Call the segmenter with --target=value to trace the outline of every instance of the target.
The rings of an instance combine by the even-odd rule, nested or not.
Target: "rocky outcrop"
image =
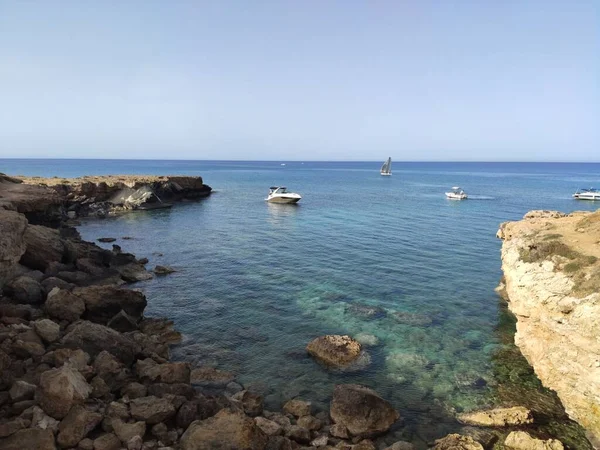
[[[369,437],[384,433],[399,419],[399,414],[388,402],[383,399],[374,391],[364,386],[351,384],[336,385],[330,407],[330,415],[332,420],[337,424],[344,425],[351,435],[359,437]]]
[[[78,178],[61,178],[17,177],[16,181],[21,181],[23,185],[40,188],[46,188],[64,202],[65,212],[71,218],[85,216],[103,216],[133,209],[147,209],[167,207],[172,203],[186,199],[195,199],[209,196],[212,189],[203,183],[202,177],[190,176],[159,176],[122,175],[118,176],[90,176]]]
[[[564,450],[563,444],[559,441],[555,439],[541,440],[543,439],[537,439],[531,436],[527,432],[521,431],[512,431],[506,438],[504,442],[505,447],[512,450]]]
[[[502,265],[509,308],[517,318],[515,341],[544,385],[556,391],[569,415],[585,427],[591,440],[596,446],[600,445],[600,327],[600,212],[564,214],[550,211],[528,213],[523,221],[502,224],[497,235],[504,241],[502,247]]]

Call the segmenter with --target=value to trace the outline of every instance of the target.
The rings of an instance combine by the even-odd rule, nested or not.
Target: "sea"
[[[186,175],[201,176],[214,192],[204,200],[176,204],[172,209],[134,212],[101,220],[83,220],[78,228],[85,240],[114,237],[123,250],[149,259],[148,266],[169,265],[177,272],[134,285],[148,296],[147,316],[169,317],[183,336],[183,343],[172,350],[174,358],[233,372],[238,382],[264,396],[266,408],[278,410],[285,400],[296,397],[312,401],[316,409],[326,411],[336,383],[359,383],[373,388],[399,410],[402,418],[392,436],[413,442],[419,448],[448,432],[460,431],[460,426],[453,418],[456,413],[515,401],[508,392],[522,398],[529,392],[547,395],[513,344],[514,320],[495,289],[501,278],[500,241],[495,236],[501,222],[521,219],[526,212],[536,209],[568,211],[598,209],[600,204],[574,200],[571,195],[580,187],[600,186],[600,163],[393,162],[393,176],[383,178],[378,171],[387,154],[379,162],[237,161],[46,160],[0,159],[0,171],[12,175],[75,177],[85,175],[129,174]],[[346,334],[361,340],[367,353],[366,365],[350,372],[332,371],[307,356],[305,346],[315,337],[327,334]],[[283,186],[303,196],[298,205],[281,205],[264,202],[270,186]],[[463,201],[447,200],[443,192],[460,185],[470,197]]]

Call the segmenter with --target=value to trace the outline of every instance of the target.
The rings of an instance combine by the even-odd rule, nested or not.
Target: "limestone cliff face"
[[[502,247],[502,267],[505,279],[505,287],[510,309],[518,319],[515,341],[544,385],[556,391],[569,415],[585,427],[591,441],[596,447],[600,447],[600,210],[595,213],[574,213],[567,215],[550,211],[535,211],[527,214],[523,221],[502,223],[497,237],[504,240]]]

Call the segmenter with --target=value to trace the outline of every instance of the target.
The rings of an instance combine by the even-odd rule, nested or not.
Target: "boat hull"
[[[459,194],[449,193],[445,193],[447,199],[452,200],[463,200],[468,198],[466,194]]]
[[[389,173],[381,173],[382,176],[390,176],[393,174]]]
[[[266,201],[270,203],[289,204],[293,204],[298,202],[302,198],[300,197],[283,197],[279,196],[277,197],[267,198]]]
[[[581,200],[596,201],[600,201],[600,194],[574,194],[573,197],[575,199]]]

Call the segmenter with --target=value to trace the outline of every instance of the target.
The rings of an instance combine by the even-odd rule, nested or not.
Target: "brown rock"
[[[359,357],[362,349],[360,343],[349,336],[331,335],[327,335],[316,338],[307,345],[306,349],[309,354],[328,366],[332,366],[338,368],[343,368],[349,365]]]
[[[311,414],[312,403],[298,399],[292,399],[285,403],[283,407],[284,412],[294,415],[296,417],[300,417]]]
[[[6,438],[0,439],[0,448],[3,450],[23,450],[27,449],[46,450],[56,450],[53,432],[49,430],[44,430],[37,428],[30,428],[18,431]]]
[[[350,435],[347,429],[344,425],[340,424],[334,424],[330,427],[330,431],[329,431],[331,436],[343,439],[349,439]]]
[[[146,432],[146,422],[140,421],[133,423],[124,423],[121,419],[117,418],[112,418],[112,427],[116,435],[121,442],[126,445],[128,441],[132,438],[136,436],[142,437]]]
[[[164,275],[176,272],[177,271],[173,268],[169,266],[157,265],[153,270],[154,273],[158,275]]]
[[[254,419],[257,425],[266,435],[270,436],[283,435],[283,430],[282,426],[275,422],[259,416]]]
[[[297,424],[298,425],[311,431],[316,431],[322,428],[323,425],[321,421],[315,417],[311,416],[303,416],[299,418],[298,417]]]
[[[169,394],[174,395],[180,395],[186,397],[188,400],[193,398],[196,393],[193,387],[188,384],[184,383],[175,383],[171,384],[165,383],[158,383],[154,382],[148,386],[148,395],[152,395],[158,397],[162,397]]]
[[[192,423],[181,437],[181,446],[182,450],[211,450],[217,448],[228,448],[242,450],[264,450],[267,443],[267,437],[256,425],[252,419],[239,412],[223,409],[213,417],[207,419],[202,421],[196,421]]]
[[[532,424],[534,420],[532,413],[529,409],[521,406],[515,406],[517,407],[505,408],[499,408],[483,411],[477,411],[458,415],[458,420],[463,423],[480,426],[497,427],[515,426],[522,425]]]
[[[62,262],[66,254],[66,247],[57,230],[37,225],[28,225],[24,235],[24,239],[26,244],[26,250],[21,258],[20,263],[33,269],[44,271],[52,261]]]
[[[175,415],[176,411],[173,405],[166,398],[158,398],[154,396],[149,396],[132,400],[130,403],[131,414],[134,419],[142,420],[150,424],[154,424],[166,420]]]
[[[45,429],[51,430],[55,435],[58,430],[59,421],[47,415],[42,409],[37,406],[33,406],[32,411],[33,411],[31,423],[31,428],[37,428],[47,430]]]
[[[387,431],[394,422],[399,419],[399,414],[388,402],[384,400],[374,391],[364,386],[351,384],[337,385],[334,390],[333,398],[330,407],[330,416],[335,423],[342,424],[347,428],[351,435],[362,437],[369,437],[377,435]]]
[[[231,373],[210,367],[199,367],[191,371],[190,382],[193,384],[212,386],[225,386],[229,383],[234,380],[235,376]]]
[[[139,378],[148,380],[148,381],[168,383],[190,383],[190,369],[189,364],[184,362],[157,364],[154,360],[147,358],[144,360],[138,360],[136,364],[136,372]]]
[[[562,443],[556,439],[542,440],[534,438],[524,431],[512,431],[506,438],[504,444],[507,448],[517,450],[564,450],[564,447]]]
[[[80,373],[67,365],[57,369],[51,369],[41,374],[39,388],[37,391],[39,404],[48,415],[57,419],[61,419],[66,416],[73,405],[83,403],[89,396],[92,389]]]
[[[233,395],[232,399],[240,402],[242,406],[244,411],[247,415],[251,417],[255,417],[263,413],[263,409],[264,401],[262,396],[258,395],[246,390],[243,390]]]
[[[468,436],[464,436],[457,434],[449,434],[443,438],[435,441],[435,445],[432,450],[484,450],[483,446]]]
[[[285,435],[292,440],[301,444],[308,444],[311,439],[310,431],[304,428],[297,425],[292,425],[285,430]]]
[[[80,441],[101,422],[102,418],[101,414],[95,412],[89,411],[81,405],[74,405],[65,418],[59,423],[59,433],[57,437],[58,444],[63,447],[74,447]]]
[[[27,276],[20,276],[8,282],[4,287],[5,293],[12,298],[14,302],[29,304],[38,304],[44,301],[43,289],[39,282],[34,279]]]
[[[140,319],[147,304],[146,298],[142,292],[130,289],[126,289],[108,285],[100,285],[77,288],[73,290],[73,294],[84,300],[86,312],[85,317],[89,321],[105,324],[118,313],[123,310],[130,316],[136,320]]]
[[[40,319],[33,322],[33,327],[36,333],[47,343],[51,343],[57,340],[60,336],[60,326],[55,322],[49,319]]]
[[[119,450],[121,447],[121,442],[115,434],[111,433],[107,433],[100,436],[93,441],[94,450]]]
[[[14,382],[9,392],[10,397],[13,402],[18,402],[24,400],[28,400],[33,398],[36,388],[36,386],[27,382],[22,380],[19,380]]]
[[[28,428],[31,422],[28,420],[19,417],[7,422],[0,423],[0,438],[7,437],[22,429]]]
[[[0,289],[6,281],[12,277],[15,267],[21,258],[26,248],[26,244],[24,238],[27,222],[25,216],[14,211],[10,211],[0,208]]]
[[[85,310],[85,304],[81,299],[70,292],[59,288],[54,288],[48,295],[44,307],[47,313],[53,318],[70,322],[77,321],[81,316]]]
[[[105,350],[126,364],[130,364],[134,361],[136,356],[140,351],[140,346],[125,336],[105,326],[87,321],[81,321],[69,328],[67,334],[62,338],[61,343],[65,346],[71,348],[80,348],[89,354],[90,356],[95,357],[100,353]]]
[[[130,316],[125,311],[121,310],[114,316],[108,321],[107,326],[113,329],[122,333],[127,332],[133,331],[137,329],[137,320]]]
[[[412,443],[404,441],[399,441],[394,443],[390,446],[385,448],[384,450],[415,450],[415,448]]]
[[[192,422],[198,418],[198,402],[194,400],[190,400],[183,403],[177,412],[176,419],[176,424],[178,428],[186,429]]]
[[[130,399],[133,399],[147,396],[147,387],[144,385],[136,382],[132,382],[125,386],[121,391],[121,396],[126,396]]]

